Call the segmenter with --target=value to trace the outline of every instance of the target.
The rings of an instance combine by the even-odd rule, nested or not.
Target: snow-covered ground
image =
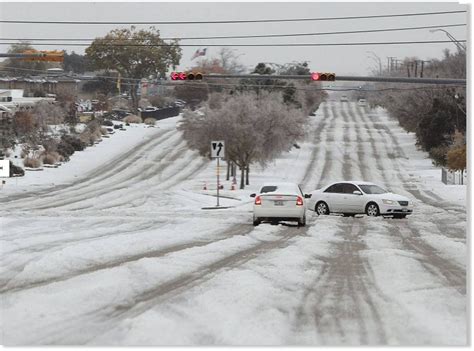
[[[231,181],[224,181],[220,204],[230,208],[218,210],[202,210],[214,205],[216,164],[189,150],[176,129],[177,118],[160,121],[159,128],[130,127],[124,132],[119,132],[95,147],[74,155],[70,162],[57,169],[29,173],[23,178],[8,181],[1,193],[1,254],[0,292],[2,296],[2,343],[9,345],[83,344],[100,345],[466,345],[467,339],[466,264],[466,186],[447,186],[442,183],[440,174],[423,152],[416,150],[413,135],[405,133],[384,111],[362,108],[353,103],[330,101],[323,104],[311,121],[309,136],[301,147],[283,155],[265,169],[255,165],[251,168],[251,185],[244,190],[231,190]],[[361,217],[317,216],[310,210],[307,228],[299,228],[288,224],[251,226],[251,193],[257,191],[261,183],[272,180],[299,182],[307,192],[333,181],[358,178],[377,182],[413,199],[416,213],[403,220]]]

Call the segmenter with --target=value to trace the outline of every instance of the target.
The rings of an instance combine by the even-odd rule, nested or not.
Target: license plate
[[[277,206],[284,206],[284,202],[282,201],[276,200],[278,201],[274,201],[274,205]]]
[[[402,209],[403,212],[407,212],[409,210],[405,208]]]

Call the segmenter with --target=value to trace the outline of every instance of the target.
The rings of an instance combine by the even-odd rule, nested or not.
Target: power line
[[[460,23],[458,24],[432,25],[432,26],[404,27],[396,28],[374,29],[347,31],[326,32],[306,33],[274,34],[250,35],[211,36],[193,37],[165,37],[160,39],[165,40],[200,40],[223,39],[236,39],[259,38],[286,37],[309,36],[334,35],[347,34],[369,33],[376,32],[404,31],[409,30],[416,30],[438,28],[442,28],[466,26],[468,24]],[[72,41],[93,41],[98,38],[91,39],[79,38],[0,38],[0,40],[17,41],[65,41],[63,42]],[[129,41],[134,39],[124,39],[100,38],[101,40],[114,42],[115,41]]]
[[[329,87],[318,87],[304,88],[295,86],[281,85],[264,85],[252,84],[230,83],[189,82],[176,83],[170,82],[164,82],[166,83],[157,84],[157,86],[180,87],[192,86],[194,88],[199,88],[206,89],[210,86],[220,87],[224,89],[249,88],[259,88],[263,89],[267,88],[274,89],[290,89],[300,91],[354,91],[371,92],[394,91],[412,91],[429,89],[427,90],[439,90],[456,87],[459,88],[466,88],[462,85],[438,86],[426,86],[411,88],[390,87],[378,89],[365,89],[354,87],[341,88]],[[122,86],[129,86],[136,87],[136,84],[128,83],[121,83]],[[96,79],[89,80],[86,81],[100,81]]]
[[[207,47],[308,47],[331,46],[353,46],[376,45],[400,45],[423,44],[453,43],[451,40],[438,40],[436,41],[410,41],[388,42],[357,42],[335,43],[280,43],[270,44],[266,43],[262,44],[191,44],[176,44],[181,47],[201,47],[204,45]],[[95,44],[101,46],[128,47],[166,47],[173,44],[113,44],[105,43],[103,44]],[[54,45],[65,46],[90,46],[90,44],[80,43],[75,44],[69,43],[38,43],[34,46],[50,46]],[[0,42],[0,45],[10,45],[14,43]],[[464,39],[456,40],[459,42],[468,42]],[[15,43],[19,44],[23,43]]]
[[[51,21],[29,20],[0,20],[0,23],[19,24],[66,24],[89,25],[111,25],[134,24],[140,25],[153,24],[167,25],[170,24],[228,24],[251,23],[291,22],[316,21],[341,20],[367,19],[374,18],[408,17],[415,16],[422,16],[448,14],[465,13],[468,11],[460,10],[456,11],[445,11],[431,12],[409,13],[396,14],[378,15],[354,16],[336,17],[299,18],[291,19],[267,19],[245,20],[231,20],[209,21],[123,21],[116,22],[112,21]]]

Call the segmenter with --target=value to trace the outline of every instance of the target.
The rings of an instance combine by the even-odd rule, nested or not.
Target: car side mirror
[[[311,198],[312,194],[306,194],[305,193],[304,198]]]
[[[249,195],[251,196],[249,197],[253,197],[252,198],[257,196],[255,195],[257,194],[253,193]]]
[[[357,190],[352,192],[354,193],[353,194],[357,195],[361,195],[363,194],[359,191]]]

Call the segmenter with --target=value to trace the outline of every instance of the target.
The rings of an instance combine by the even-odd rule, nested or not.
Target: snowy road
[[[120,156],[97,164],[96,168],[73,180],[25,192],[12,191],[1,194],[1,276],[3,345],[77,344],[110,345],[464,345],[467,341],[466,267],[467,263],[465,187],[448,187],[429,176],[435,172],[423,153],[415,149],[413,136],[406,133],[382,109],[370,110],[348,102],[328,101],[311,120],[311,130],[305,143],[277,160],[264,170],[256,166],[251,173],[251,186],[244,191],[230,191],[228,181],[221,204],[235,207],[217,211],[204,211],[200,207],[216,204],[212,192],[201,190],[205,181],[210,187],[214,181],[215,165],[189,151],[173,123],[163,124]],[[360,217],[318,216],[309,211],[309,226],[302,228],[286,225],[251,225],[251,203],[248,195],[266,180],[287,180],[301,183],[304,190],[310,191],[327,183],[346,179],[361,179],[377,182],[413,199],[416,213],[404,220]]]

